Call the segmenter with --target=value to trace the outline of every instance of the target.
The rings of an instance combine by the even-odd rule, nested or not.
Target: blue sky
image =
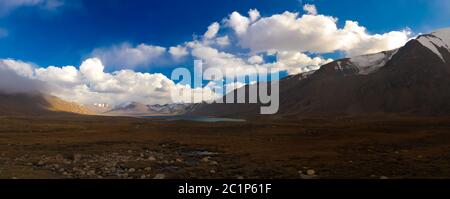
[[[174,83],[168,80],[173,69],[182,66],[192,70],[194,58],[205,61],[206,68],[214,66],[219,68],[260,67],[264,68],[277,67],[282,69],[284,75],[301,73],[314,70],[333,59],[394,49],[400,47],[419,33],[427,33],[439,28],[450,27],[450,0],[256,0],[233,1],[229,0],[132,0],[0,0],[0,65],[5,64],[14,69],[25,66],[30,67],[18,72],[30,76],[58,87],[52,94],[84,103],[90,103],[97,99],[110,103],[133,100],[166,102],[162,99],[168,94],[161,91],[174,88]],[[119,75],[112,72],[125,69],[133,71]],[[145,92],[139,90],[141,85],[148,85],[152,88]],[[143,82],[130,81],[141,77]],[[147,73],[142,77],[136,72]],[[163,74],[151,76],[156,73]]]
[[[171,46],[192,39],[193,34],[201,35],[209,24],[215,21],[220,21],[234,11],[245,13],[252,8],[258,9],[263,17],[286,11],[301,12],[302,8],[299,0],[248,0],[240,1],[218,0],[197,0],[183,1],[179,0],[149,1],[138,0],[132,1],[108,0],[85,1],[69,0],[62,7],[52,10],[29,6],[19,7],[0,18],[0,27],[8,32],[7,36],[0,39],[0,58],[9,57],[29,61],[43,66],[52,65],[77,65],[96,48],[124,42],[129,42],[133,44],[146,43],[163,46]],[[338,18],[341,24],[348,19],[355,20],[372,32],[377,33],[409,27],[415,32],[426,32],[441,27],[450,26],[449,7],[439,6],[439,1],[433,0],[344,0],[340,1],[322,0],[309,1],[305,0],[302,3],[314,3],[320,12]]]

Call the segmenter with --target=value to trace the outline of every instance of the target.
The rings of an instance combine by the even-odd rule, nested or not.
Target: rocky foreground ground
[[[136,179],[162,179],[166,178],[168,174],[176,173],[182,170],[187,173],[185,168],[196,167],[204,167],[206,172],[214,174],[219,166],[218,162],[214,160],[219,153],[204,151],[176,151],[167,144],[162,144],[161,150],[155,151],[145,148],[136,151],[130,150],[119,152],[77,153],[46,155],[36,156],[26,152],[14,158],[11,158],[3,153],[1,160],[4,164],[18,167],[22,166],[37,172],[42,171],[49,172],[48,176],[67,178],[96,178],[100,179],[107,178]],[[195,177],[197,173],[190,173],[191,177]],[[5,171],[1,172],[6,175]]]
[[[234,178],[287,178],[291,179],[340,178],[366,178],[373,179],[396,178],[450,178],[450,118],[381,118],[359,119],[346,118],[322,119],[318,118],[295,121],[253,121],[233,123],[210,123],[174,121],[170,122],[131,118],[65,116],[48,118],[6,117],[0,118],[0,178],[24,178],[141,179]]]

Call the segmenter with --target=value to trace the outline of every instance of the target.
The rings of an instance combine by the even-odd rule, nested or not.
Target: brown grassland
[[[38,117],[17,116],[13,117],[0,116],[0,178],[178,178],[294,178],[340,178],[450,178],[450,118],[424,118],[387,116],[381,117],[312,118],[293,120],[274,120],[256,119],[245,122],[225,122],[213,123],[178,121],[165,121],[150,119],[118,117],[84,116],[64,114]]]

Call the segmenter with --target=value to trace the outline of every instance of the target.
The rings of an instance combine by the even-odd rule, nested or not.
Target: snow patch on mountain
[[[151,112],[153,112],[163,114],[182,114],[188,111],[189,109],[192,105],[190,104],[167,104],[165,105],[149,105],[147,106]]]
[[[113,107],[115,108],[103,113],[110,115],[133,116],[138,116],[161,115],[177,115],[185,113],[193,108],[192,104],[169,104],[161,105],[157,104],[153,105],[148,105],[137,102],[126,102]]]
[[[343,69],[341,63],[341,61],[337,61],[337,67],[336,65],[335,70],[338,70],[342,71]]]
[[[434,53],[440,57],[443,62],[446,62],[444,58],[439,49],[445,49],[450,52],[450,28],[445,28],[447,29],[442,29],[437,31],[430,34],[420,36],[417,40],[418,41],[424,46],[431,50]]]
[[[138,103],[136,102],[125,102],[123,103],[122,103],[114,107],[114,110],[125,109],[130,109],[138,105]]]
[[[358,70],[358,74],[363,75],[367,75],[372,73],[376,71],[380,68],[386,65],[387,62],[397,53],[398,49],[395,50],[366,55],[364,55],[353,57],[349,60]]]

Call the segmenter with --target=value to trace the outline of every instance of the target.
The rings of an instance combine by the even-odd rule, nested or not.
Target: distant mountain
[[[87,108],[72,102],[68,102],[54,96],[38,94],[6,94],[0,93],[0,115],[45,115],[59,113],[91,114],[96,114]]]
[[[81,105],[72,102],[68,102],[54,96],[35,93],[33,94],[10,94],[0,93],[0,116],[11,116],[30,115],[43,116],[60,113],[78,114],[85,115],[99,115],[122,116],[140,116],[163,115],[177,115],[185,113],[191,109],[194,105],[186,104],[149,105],[135,102],[129,102],[121,104],[112,108],[107,104]]]
[[[105,113],[105,114],[112,115],[143,115],[148,114],[148,109],[147,105],[135,102],[128,102],[119,105],[110,110],[106,112]]]
[[[108,111],[104,114],[110,115],[133,116],[140,116],[163,115],[175,115],[182,114],[190,110],[191,105],[189,104],[177,104],[155,105],[146,105],[141,103],[135,102],[128,102],[119,105]]]
[[[110,111],[112,108],[112,106],[106,103],[96,103],[92,104],[84,105],[85,107],[94,112],[98,114],[100,114]]]
[[[148,105],[149,110],[156,113],[163,114],[174,115],[183,114],[190,110],[192,107],[192,105],[190,104],[167,104],[165,105]]]
[[[328,115],[343,114],[354,114],[359,115],[387,113],[425,115],[450,115],[450,28],[423,35],[410,41],[404,46],[398,49],[374,54],[342,59],[326,64],[316,71],[305,74],[290,76],[279,81],[280,91],[280,108],[278,114],[271,117],[299,117],[312,114]],[[233,117],[250,117],[259,115],[259,104],[201,104],[188,114]],[[239,89],[249,89],[247,85]]]

